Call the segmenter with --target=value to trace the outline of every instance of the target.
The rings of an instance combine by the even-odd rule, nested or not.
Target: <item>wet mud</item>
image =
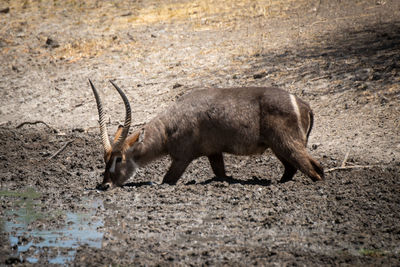
[[[98,151],[99,136],[83,133],[69,132],[60,137],[39,127],[20,130],[1,129],[2,145],[7,144],[8,149],[2,157],[2,167],[8,171],[0,176],[3,186],[0,195],[2,202],[2,255],[3,263],[102,265],[115,264],[192,264],[197,265],[292,264],[318,265],[325,264],[340,264],[359,265],[363,264],[394,265],[399,263],[400,228],[399,223],[400,182],[398,178],[400,165],[349,170],[327,173],[326,181],[314,183],[301,174],[297,174],[294,181],[279,185],[278,180],[283,170],[278,161],[269,152],[262,156],[240,157],[226,157],[227,170],[236,179],[229,183],[215,180],[206,160],[202,159],[192,163],[178,185],[170,186],[158,184],[168,164],[168,159],[159,160],[143,169],[123,187],[104,192],[95,190],[103,170],[102,158]],[[59,156],[49,159],[53,153],[70,140],[74,140]],[[325,166],[330,164],[329,159],[324,159]]]

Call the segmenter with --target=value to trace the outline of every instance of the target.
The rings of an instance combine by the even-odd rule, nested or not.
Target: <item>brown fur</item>
[[[300,114],[300,124],[288,92],[277,88],[251,87],[247,88],[213,89],[205,89],[191,92],[175,103],[125,140],[123,152],[116,152],[115,156],[123,154],[123,160],[117,167],[118,171],[104,179],[103,184],[108,183],[121,185],[130,177],[136,166],[130,166],[136,164],[140,167],[157,158],[169,154],[172,160],[171,165],[162,182],[175,185],[191,161],[202,156],[207,156],[215,175],[222,178],[226,177],[223,159],[223,153],[242,155],[260,154],[270,147],[286,168],[280,182],[290,181],[298,169],[315,181],[324,179],[323,170],[319,163],[314,160],[306,150],[307,139],[312,127],[313,119],[312,111],[307,103],[296,97],[296,100]],[[109,162],[113,160],[114,156],[110,156]]]

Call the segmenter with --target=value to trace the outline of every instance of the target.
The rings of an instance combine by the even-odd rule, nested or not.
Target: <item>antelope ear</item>
[[[121,134],[123,130],[123,125],[119,125],[114,137],[113,144],[117,141]]]
[[[129,147],[128,148],[134,145],[138,140],[140,135],[140,131],[138,131],[127,137],[125,144]]]
[[[110,151],[105,151],[104,154],[104,162],[106,163],[110,160],[112,152],[112,150],[108,150]]]

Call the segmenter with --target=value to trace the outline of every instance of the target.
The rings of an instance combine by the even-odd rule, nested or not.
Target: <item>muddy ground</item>
[[[250,1],[173,0],[167,1],[88,1],[84,4],[74,1],[0,1],[0,201],[0,264],[38,265],[181,265],[400,265],[400,1]],[[110,120],[110,128],[114,130],[124,115],[121,101],[107,81],[112,78],[125,90],[132,104],[134,125],[140,126],[184,93],[198,87],[265,86],[280,86],[310,102],[315,114],[315,124],[309,142],[310,153],[324,165],[327,180],[315,184],[299,172],[291,183],[277,184],[283,168],[269,151],[260,156],[238,157],[226,155],[227,172],[236,179],[230,183],[215,180],[206,159],[200,159],[192,163],[176,187],[159,184],[169,164],[169,158],[161,159],[140,170],[124,187],[105,192],[95,190],[104,167],[97,125],[97,112],[87,78],[92,79],[101,91]],[[46,123],[26,124],[40,120]]]

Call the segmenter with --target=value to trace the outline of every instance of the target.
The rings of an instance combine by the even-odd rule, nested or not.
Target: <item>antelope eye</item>
[[[122,158],[121,157],[117,157],[116,159],[116,163],[120,163],[122,160]]]

